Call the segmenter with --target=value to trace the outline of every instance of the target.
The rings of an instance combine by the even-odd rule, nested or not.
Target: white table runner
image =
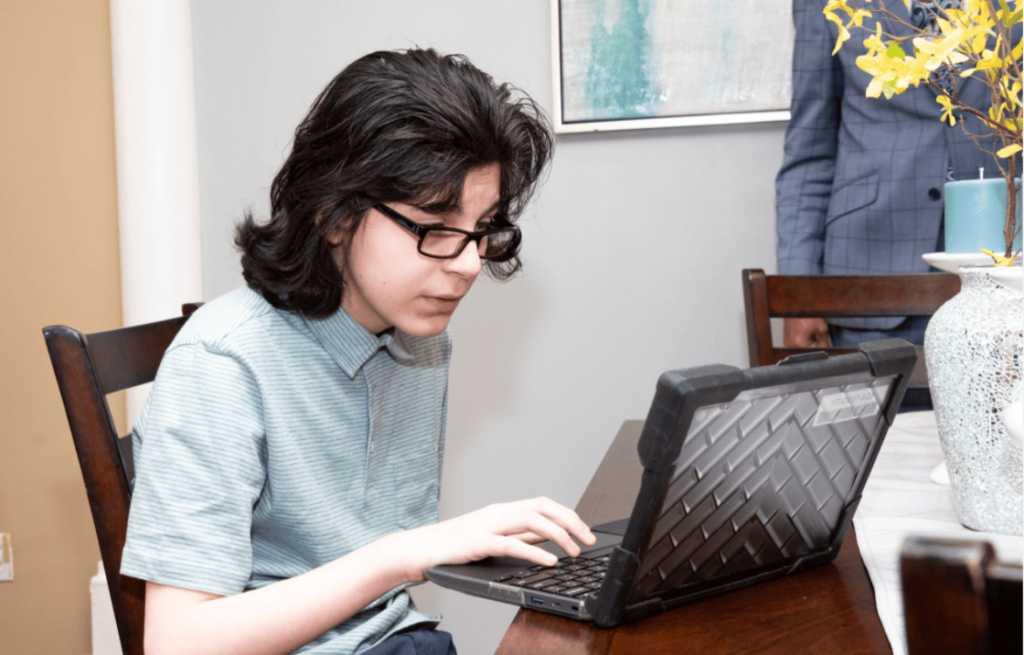
[[[962,526],[957,519],[950,498],[950,488],[931,482],[930,474],[943,460],[934,412],[912,412],[898,415],[887,435],[864,490],[854,521],[858,545],[874,589],[877,609],[894,655],[906,655],[907,649],[898,553],[907,536],[930,536],[990,541],[1001,560],[1021,562],[1024,540],[1020,537],[973,531]]]

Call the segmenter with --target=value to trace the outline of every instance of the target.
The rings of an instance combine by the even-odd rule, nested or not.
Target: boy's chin
[[[406,322],[396,327],[406,333],[418,337],[431,337],[439,335],[446,330],[451,318],[451,314],[438,315],[427,318],[420,318]]]

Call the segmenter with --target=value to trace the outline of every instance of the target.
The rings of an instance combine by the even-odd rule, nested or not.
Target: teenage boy
[[[552,566],[555,557],[529,544],[547,537],[572,555],[595,538],[574,512],[545,498],[495,505],[439,524],[437,514],[447,401],[449,319],[483,267],[500,280],[517,272],[520,234],[514,223],[539,182],[554,145],[548,124],[532,100],[507,85],[498,85],[462,57],[415,50],[373,53],[351,64],[322,92],[295,133],[293,150],[272,185],[270,221],[259,225],[248,215],[236,232],[247,286],[205,305],[187,323],[166,353],[146,406],[134,429],[138,468],[121,573],[146,580],[146,653],[454,653],[449,634],[433,630],[439,618],[418,612],[405,589],[429,566],[507,554]]]

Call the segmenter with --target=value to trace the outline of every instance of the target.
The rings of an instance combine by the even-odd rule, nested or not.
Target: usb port
[[[531,597],[531,603],[535,605],[543,605],[544,603],[543,599],[539,597],[535,596]]]

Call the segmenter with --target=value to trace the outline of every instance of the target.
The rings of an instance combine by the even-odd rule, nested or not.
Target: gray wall
[[[559,137],[551,176],[523,220],[525,273],[504,285],[481,278],[450,324],[455,346],[451,372],[448,442],[441,511],[444,519],[487,504],[543,494],[573,507],[623,420],[644,417],[658,374],[667,369],[718,362],[746,364],[740,268],[762,267],[774,273],[774,176],[781,162],[784,124],[665,129]],[[242,0],[192,3],[203,227],[204,297],[209,300],[241,284],[238,259],[231,245],[231,228],[246,207],[265,217],[269,184],[287,152],[292,132],[319,90],[347,63],[371,50],[421,46],[462,53],[498,79],[521,86],[549,110],[552,102],[549,0],[416,2],[412,0],[370,2]],[[514,613],[514,608],[460,596],[426,585],[413,592],[421,606],[446,614],[442,627],[453,632],[461,653],[492,653]]]

